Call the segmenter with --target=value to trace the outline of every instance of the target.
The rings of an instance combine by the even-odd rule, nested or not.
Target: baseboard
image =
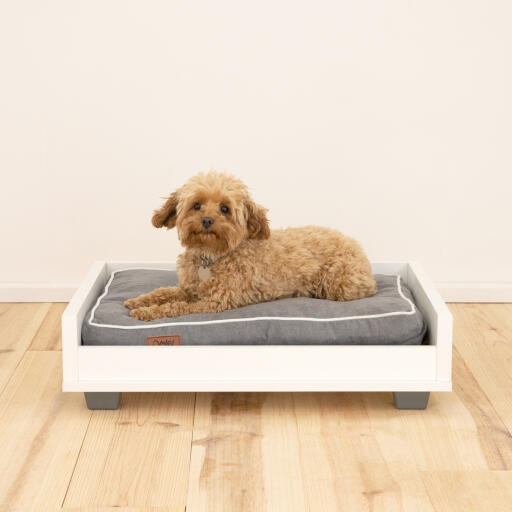
[[[70,284],[64,283],[60,284],[44,283],[0,283],[0,302],[69,302],[78,286],[75,284]]]
[[[478,283],[446,282],[444,283],[435,283],[436,287],[445,301],[446,302],[490,303],[505,303],[512,302],[512,282],[494,283]]]
[[[512,282],[496,283],[474,283],[454,282],[434,283],[446,302],[502,303],[512,302]],[[58,284],[46,283],[0,283],[0,302],[69,302],[77,288],[77,284],[65,283]]]

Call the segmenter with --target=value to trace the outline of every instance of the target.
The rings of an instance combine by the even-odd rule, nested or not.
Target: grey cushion
[[[177,285],[177,277],[174,271],[154,269],[128,269],[114,272],[104,292],[85,317],[82,330],[82,341],[84,345],[146,345],[148,336],[181,335],[181,345],[343,345],[347,344],[370,345],[420,344],[424,338],[426,327],[421,313],[413,303],[411,293],[398,276],[376,275],[379,290],[374,297],[348,302],[340,302],[308,298],[292,298],[257,304],[214,314],[194,314],[173,318],[166,318],[145,322],[129,317],[129,310],[123,306],[123,301],[159,287]]]

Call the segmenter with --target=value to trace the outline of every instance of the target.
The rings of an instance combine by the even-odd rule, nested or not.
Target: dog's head
[[[212,171],[206,174],[200,174],[192,178],[183,186],[171,194],[162,207],[154,212],[152,222],[155,227],[177,228],[182,245],[190,249],[196,249],[208,256],[224,254],[235,248],[245,239],[267,239],[270,235],[266,210],[252,201],[245,185],[239,180],[230,175]]]

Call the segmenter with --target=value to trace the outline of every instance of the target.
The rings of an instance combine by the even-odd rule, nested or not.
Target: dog
[[[177,228],[179,238],[186,251],[177,258],[179,286],[161,288],[123,302],[130,311],[130,316],[144,321],[197,313],[215,313],[252,304],[293,297],[307,297],[341,301],[348,301],[372,296],[378,291],[370,264],[360,245],[354,240],[333,229],[315,226],[270,230],[266,209],[254,202],[243,182],[231,175],[212,171],[197,175],[170,195],[160,209],[153,211],[152,224],[157,228]]]

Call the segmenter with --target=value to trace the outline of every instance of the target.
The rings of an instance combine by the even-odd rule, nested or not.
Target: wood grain
[[[402,510],[405,499],[400,483],[395,478],[386,461],[368,420],[369,412],[364,401],[364,393],[335,393],[315,394],[307,393],[293,395],[295,412],[298,428],[302,472],[307,501],[307,510],[352,510],[357,511]]]
[[[58,510],[65,512],[172,512],[176,509],[172,507],[77,507],[72,507],[70,508],[66,507]]]
[[[53,303],[51,305],[31,343],[29,350],[61,350],[61,317],[68,303]]]
[[[132,393],[123,395],[120,409],[113,411],[94,411],[82,449],[64,503],[64,507],[130,507],[168,506],[173,511],[183,512],[186,500],[194,408],[194,393]]]
[[[9,511],[48,510],[61,506],[75,465],[91,414],[84,406],[82,397],[75,394],[65,394],[60,391],[61,381],[61,358],[59,352],[27,352],[8,385],[0,397],[0,502],[0,506]]]
[[[481,451],[487,463],[487,467],[492,470],[512,470],[512,436],[466,364],[456,348],[454,349],[453,370],[453,389],[456,394],[472,417]]]
[[[356,393],[295,394],[289,393],[251,394],[219,393],[198,395],[190,477],[187,511],[199,511],[274,510],[279,511],[402,510],[407,506],[411,510],[433,510],[419,473],[410,456],[389,466],[370,426],[362,394]]]
[[[66,507],[58,509],[59,511],[68,512],[172,512],[176,510],[175,507],[167,507],[162,507],[70,507]]]
[[[439,472],[422,472],[422,477],[436,512],[453,512],[457,511],[472,512],[490,511],[495,512],[509,512],[512,508],[512,472],[490,471],[447,471]]]
[[[261,443],[262,431],[261,410],[267,395],[255,393],[197,393],[191,458],[189,490],[187,504],[187,512],[224,510],[226,512],[233,510],[248,512],[264,510],[265,504],[263,474],[263,457]]]
[[[378,433],[378,437],[382,444],[388,443],[387,457],[407,457],[414,460],[415,467],[420,470],[487,469],[487,462],[481,448],[476,427],[470,414],[455,393],[435,393],[431,395],[428,408],[424,411],[400,411],[393,409],[391,402],[387,404],[376,394],[366,394],[365,399],[371,412],[369,416],[370,421]],[[383,436],[390,436],[387,440]]]
[[[452,304],[450,308],[454,316],[454,344],[477,382],[492,404],[497,413],[507,428],[508,432],[512,432],[512,307],[508,304]]]
[[[81,393],[61,393],[60,304],[0,304],[0,511],[147,512],[242,512],[435,511],[511,511],[512,491],[512,305],[450,304],[455,320],[453,370],[454,392],[433,394],[427,411],[400,411],[394,408],[391,393],[234,393],[189,394],[125,393],[119,411],[88,411]]]
[[[0,303],[0,392],[1,392],[32,341],[42,322],[49,310],[51,305],[46,303]]]

